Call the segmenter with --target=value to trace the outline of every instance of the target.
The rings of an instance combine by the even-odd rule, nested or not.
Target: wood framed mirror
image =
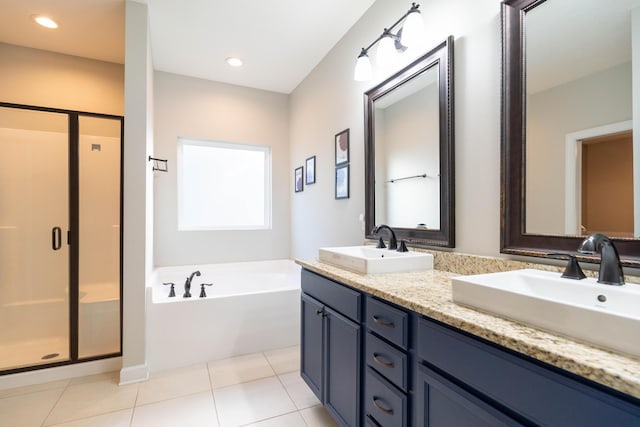
[[[545,257],[552,252],[575,252],[582,240],[591,233],[600,232],[613,238],[624,266],[640,267],[640,167],[633,167],[640,160],[639,139],[632,134],[640,113],[631,108],[640,91],[632,88],[632,63],[631,34],[640,32],[640,11],[633,11],[633,0],[505,0],[502,4],[502,70],[501,253]],[[627,138],[625,154],[598,154],[592,170],[586,152],[592,150],[596,138],[608,141]],[[593,181],[604,190],[599,193],[586,193]],[[597,222],[593,204],[603,211],[599,215],[609,222]],[[626,178],[619,181],[608,181],[624,169]],[[589,179],[598,169],[606,172],[594,180]],[[587,261],[598,261],[591,257],[580,257]]]
[[[366,186],[365,203],[365,237],[373,239],[372,230],[377,224],[387,224],[395,230],[397,237],[415,245],[455,247],[454,217],[454,144],[453,91],[453,37],[449,36],[446,40],[418,59],[365,93],[365,182]]]

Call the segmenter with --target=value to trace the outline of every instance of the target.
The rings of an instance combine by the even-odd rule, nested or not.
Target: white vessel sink
[[[452,279],[453,302],[491,312],[500,316],[592,343],[604,347],[640,357],[640,284],[626,284],[622,286],[613,286],[600,284],[593,278],[578,280],[561,278],[559,273],[529,269],[505,272],[456,277]]]
[[[433,255],[425,253],[413,252],[398,252],[394,250],[384,249],[379,249],[372,246],[349,246],[345,247],[319,248],[319,260],[345,269],[364,274],[404,272],[433,269]]]

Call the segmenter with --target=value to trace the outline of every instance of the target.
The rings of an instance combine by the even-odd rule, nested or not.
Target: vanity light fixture
[[[357,81],[367,81],[371,79],[372,75],[372,68],[368,52],[376,43],[380,42],[376,55],[376,61],[379,66],[388,66],[395,58],[399,54],[403,52],[409,47],[413,46],[420,42],[423,34],[423,22],[421,13],[418,9],[420,5],[413,2],[408,12],[406,13],[391,26],[384,29],[383,33],[368,46],[362,49],[358,57],[354,73],[354,79]],[[397,32],[393,32],[397,27]]]
[[[243,65],[243,61],[239,58],[235,57],[227,57],[225,60],[227,64],[233,67],[240,67]]]
[[[42,26],[50,29],[54,29],[58,28],[58,24],[52,19],[46,16],[42,15],[33,15],[32,18],[35,22]]]

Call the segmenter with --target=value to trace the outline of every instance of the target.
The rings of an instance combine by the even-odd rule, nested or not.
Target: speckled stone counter
[[[586,378],[640,399],[640,359],[612,352],[587,344],[550,333],[455,304],[452,300],[451,279],[459,274],[435,270],[406,273],[368,275],[355,273],[314,260],[296,260],[296,263],[309,270],[442,322],[518,352]]]

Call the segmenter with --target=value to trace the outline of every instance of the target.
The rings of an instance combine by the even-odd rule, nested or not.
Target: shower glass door
[[[0,371],[47,363],[70,360],[69,296],[70,254],[66,238],[69,227],[69,115],[60,113],[0,107],[0,326]]]
[[[87,358],[120,352],[120,197],[121,179],[120,175],[121,147],[121,120],[117,118],[107,118],[81,115],[78,120],[79,136],[78,146],[79,220],[78,264],[79,272],[79,280],[78,357]]]

